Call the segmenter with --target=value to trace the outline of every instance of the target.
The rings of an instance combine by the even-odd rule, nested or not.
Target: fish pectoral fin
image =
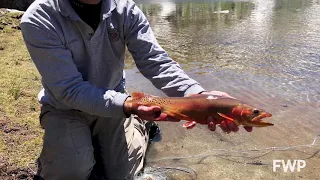
[[[189,129],[193,128],[196,124],[196,122],[194,121],[190,121],[186,122],[183,126],[185,128]]]
[[[193,121],[193,119],[191,119],[186,115],[183,114],[176,111],[166,111],[165,109],[164,114],[165,112],[168,116],[181,120]]]
[[[232,118],[227,116],[227,115],[217,112],[218,115],[222,117],[231,121],[235,122],[235,119]]]
[[[233,122],[238,126],[241,124],[236,120],[232,118],[227,116],[227,115],[217,112],[218,115],[224,118]]]

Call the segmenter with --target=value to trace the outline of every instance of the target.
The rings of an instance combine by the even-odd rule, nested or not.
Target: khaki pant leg
[[[43,148],[40,157],[41,168],[40,175],[44,180],[83,180],[88,178],[95,163],[91,138],[91,134],[89,126],[73,111],[64,111],[55,109],[50,106],[43,106],[41,114],[41,124],[45,131]]]
[[[104,172],[103,176],[104,176],[109,180],[118,180],[133,179],[134,175],[138,172],[143,168],[144,159],[148,142],[148,134],[145,128],[144,122],[139,118],[135,116],[130,116],[132,117],[126,119],[118,118],[99,118],[97,121],[93,130],[93,139],[95,146],[95,150],[97,165],[99,164],[100,172],[103,171]]]
[[[132,141],[128,143],[129,157],[129,163],[131,164],[130,173],[136,175],[142,169],[144,165],[144,161],[148,145],[149,137],[148,132],[146,129],[145,125],[145,121],[136,116],[132,116],[133,120],[134,130]]]

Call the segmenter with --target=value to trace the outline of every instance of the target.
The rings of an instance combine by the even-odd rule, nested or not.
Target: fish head
[[[262,119],[273,116],[272,115],[272,114],[262,109],[254,107],[250,105],[244,104],[242,104],[234,108],[234,113],[235,111],[238,121],[238,122],[242,122],[240,123],[245,126],[256,127],[260,127],[273,126],[274,124],[263,121]]]

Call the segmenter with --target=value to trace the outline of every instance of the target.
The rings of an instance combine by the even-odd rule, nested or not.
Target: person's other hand
[[[161,107],[157,106],[139,106],[133,109],[132,108],[130,104],[125,103],[124,106],[124,112],[128,115],[132,114],[136,114],[139,117],[144,120],[151,121],[168,121],[179,122],[180,120],[169,116],[165,113],[162,112]],[[130,100],[132,98],[130,97],[126,100]]]
[[[237,132],[239,129],[237,125],[232,121],[225,119],[227,120],[223,120],[219,125],[219,126],[224,132],[228,133],[233,132]],[[209,92],[206,91],[201,93],[201,94],[205,94],[209,95],[220,96],[224,97],[235,98],[226,93],[221,91],[211,91]],[[211,131],[215,131],[216,130],[216,126],[217,124],[212,116],[209,116],[207,119],[208,127]],[[252,131],[252,127],[250,127],[244,126],[244,128],[247,132],[251,132]]]
[[[173,118],[169,116],[165,113],[161,112],[161,107],[157,106],[140,106],[137,108],[136,115],[137,115],[142,119],[149,121],[169,121],[178,122],[181,120]]]

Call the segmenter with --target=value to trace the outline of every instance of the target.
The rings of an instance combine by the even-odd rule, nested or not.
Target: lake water
[[[274,116],[268,120],[276,125],[272,127],[255,129],[252,133],[247,133],[243,130],[227,135],[218,130],[212,134],[205,126],[197,126],[191,130],[186,130],[181,127],[181,123],[161,123],[163,135],[162,141],[152,145],[148,155],[149,165],[161,166],[162,165],[178,167],[182,166],[194,169],[198,175],[198,179],[272,179],[276,178],[295,179],[315,179],[320,177],[320,168],[319,145],[308,147],[293,148],[285,151],[273,151],[263,155],[267,150],[256,152],[249,152],[245,155],[229,150],[239,150],[285,146],[298,146],[312,143],[314,137],[320,134],[320,0],[271,0],[233,1],[195,0],[187,1],[181,0],[171,1],[135,0],[139,7],[146,15],[160,44],[169,54],[173,59],[180,63],[189,75],[198,81],[206,88],[210,90],[220,90],[271,112]],[[139,74],[129,58],[127,68],[129,90],[138,90],[158,95],[163,95]],[[273,159],[306,159],[307,166],[300,172],[290,173],[272,172],[272,163]],[[216,153],[218,148],[227,150],[223,156],[211,156],[200,161],[196,157],[182,160],[161,160],[161,158]],[[173,173],[173,179],[191,179],[184,173]]]

